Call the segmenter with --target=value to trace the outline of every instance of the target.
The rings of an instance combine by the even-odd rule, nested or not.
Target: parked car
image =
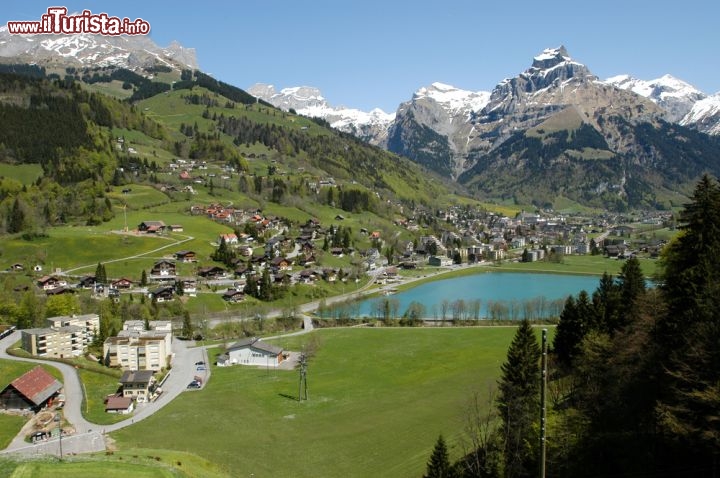
[[[203,365],[199,365],[201,366],[197,366],[196,371],[205,371],[207,370],[205,366]]]
[[[195,363],[195,366],[204,366],[205,364],[205,362],[203,361],[199,361]]]
[[[201,388],[201,384],[196,381],[193,381],[188,384],[187,389],[197,389]]]

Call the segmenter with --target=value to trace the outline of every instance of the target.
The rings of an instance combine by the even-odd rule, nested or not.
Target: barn
[[[4,388],[0,394],[0,407],[7,409],[17,409],[38,411],[50,403],[57,395],[64,385],[56,379],[40,366],[37,366],[16,379]]]

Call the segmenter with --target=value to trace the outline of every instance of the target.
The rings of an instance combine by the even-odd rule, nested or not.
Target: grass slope
[[[449,329],[333,329],[314,332],[321,345],[317,354],[310,362],[308,376],[309,401],[298,403],[298,372],[271,371],[239,367],[213,368],[212,378],[204,390],[183,395],[151,418],[113,434],[121,449],[163,444],[168,449],[191,451],[222,466],[236,476],[340,476],[408,477],[421,475],[438,433],[443,433],[451,444],[453,459],[460,455],[458,430],[462,429],[463,410],[473,392],[486,393],[488,385],[495,382],[515,328]],[[284,348],[299,346],[286,341]]]

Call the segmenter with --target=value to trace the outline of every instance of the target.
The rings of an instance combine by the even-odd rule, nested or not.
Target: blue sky
[[[640,0],[607,0],[596,2],[560,0],[503,2],[475,0],[414,1],[372,0],[323,0],[289,1],[273,0],[169,2],[151,0],[39,2],[35,0],[5,1],[0,12],[0,25],[13,20],[38,20],[49,6],[66,6],[70,12],[86,9],[119,17],[142,18],[151,24],[151,38],[162,47],[176,40],[186,47],[196,48],[200,69],[243,89],[257,82],[270,83],[278,88],[305,85],[319,87],[329,103],[368,110],[377,106],[391,113],[417,89],[437,81],[470,90],[491,90],[501,79],[514,76],[529,67],[533,57],[545,48],[565,45],[570,55],[602,79],[624,73],[647,80],[669,73],[710,94],[720,91],[720,35],[716,34],[720,3],[703,0],[664,2]]]

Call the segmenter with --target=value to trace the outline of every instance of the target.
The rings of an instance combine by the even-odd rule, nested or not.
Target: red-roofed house
[[[56,379],[40,366],[36,367],[16,379],[4,388],[0,394],[0,406],[5,409],[27,409],[37,411],[47,405],[58,393],[63,385]]]

